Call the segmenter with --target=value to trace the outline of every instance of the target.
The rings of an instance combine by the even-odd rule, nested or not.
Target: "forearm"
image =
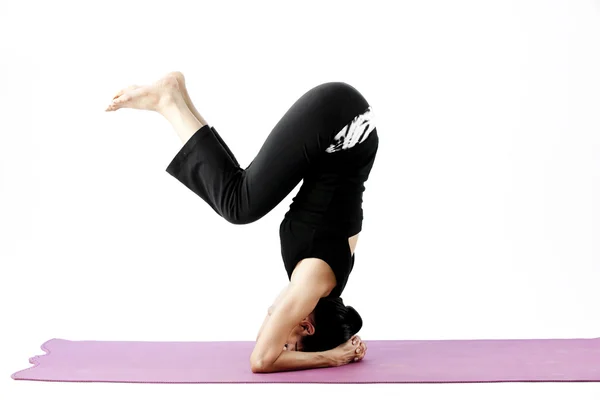
[[[295,370],[322,368],[332,367],[336,365],[329,351],[315,352],[287,351],[283,351],[273,364],[263,366],[254,372],[265,373]]]

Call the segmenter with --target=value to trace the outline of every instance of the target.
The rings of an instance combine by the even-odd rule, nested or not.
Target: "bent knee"
[[[261,218],[247,212],[231,211],[227,211],[220,214],[224,219],[230,223],[236,225],[241,225],[248,224],[254,222]]]

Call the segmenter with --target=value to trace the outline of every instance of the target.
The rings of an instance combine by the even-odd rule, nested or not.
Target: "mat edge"
[[[18,375],[26,371],[32,370],[40,365],[39,359],[50,356],[51,352],[47,345],[51,342],[59,340],[66,340],[64,339],[57,338],[53,338],[44,342],[40,345],[40,349],[46,354],[37,355],[33,355],[35,356],[29,358],[29,362],[34,365],[27,368],[17,371],[10,375],[13,380],[27,380],[27,378],[19,378]]]

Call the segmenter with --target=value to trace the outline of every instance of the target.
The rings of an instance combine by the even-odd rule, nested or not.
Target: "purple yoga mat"
[[[362,361],[339,367],[261,374],[255,374],[250,371],[249,358],[255,342],[164,342],[74,341],[53,338],[41,346],[47,354],[33,357],[29,360],[34,366],[13,374],[11,378],[19,380],[97,382],[193,383],[405,383],[544,381],[600,381],[600,338],[590,339],[534,339],[486,340],[365,340],[368,345],[367,355]]]

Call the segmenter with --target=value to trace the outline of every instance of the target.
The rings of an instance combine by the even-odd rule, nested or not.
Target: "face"
[[[285,351],[303,351],[302,346],[302,338],[305,336],[314,334],[315,329],[309,316],[302,320],[290,333],[287,339],[283,349]]]

